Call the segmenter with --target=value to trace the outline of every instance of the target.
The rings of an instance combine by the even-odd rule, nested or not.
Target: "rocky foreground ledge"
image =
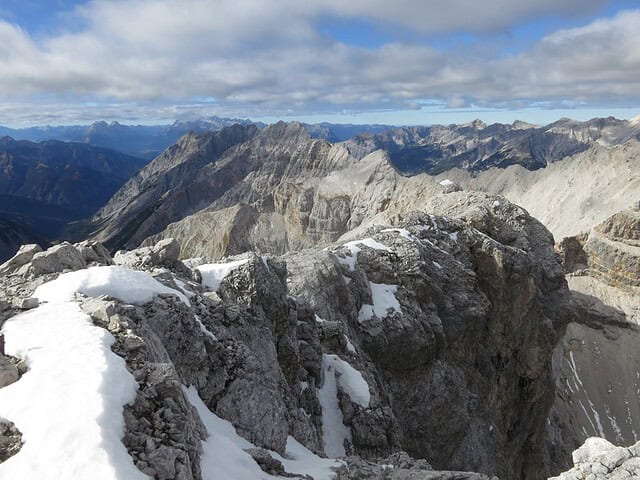
[[[213,265],[204,259],[180,260],[180,246],[170,238],[152,246],[111,256],[99,243],[61,244],[43,252],[28,245],[0,268],[0,319],[8,357],[2,357],[0,392],[0,477],[15,478],[84,478],[185,480],[287,478],[340,479],[537,479],[545,477],[545,425],[554,394],[551,355],[566,324],[580,314],[568,290],[550,233],[522,209],[497,196],[455,191],[431,205],[436,215],[414,212],[396,225],[372,228],[333,246],[272,258],[249,253]]]

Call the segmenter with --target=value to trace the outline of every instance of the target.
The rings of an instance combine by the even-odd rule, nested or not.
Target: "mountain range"
[[[26,140],[37,142],[52,140],[87,144],[116,150],[140,158],[151,159],[178,140],[182,136],[191,131],[200,133],[218,130],[222,128],[236,124],[247,124],[254,123],[248,120],[231,118],[209,117],[211,118],[188,121],[177,121],[169,125],[126,125],[116,122],[108,123],[104,121],[96,122],[89,125],[61,126],[39,126],[15,129],[0,126],[0,136],[9,136],[18,140]]]
[[[7,351],[0,355],[0,476],[34,479],[39,468],[57,472],[57,462],[41,462],[41,450],[66,451],[68,438],[83,438],[71,454],[75,471],[121,479],[300,478],[319,480],[540,480],[558,475],[561,480],[632,478],[640,475],[638,388],[640,317],[640,121],[609,118],[579,122],[563,119],[549,125],[468,123],[463,125],[412,127],[310,125],[280,122],[267,126],[246,122],[185,134],[150,161],[86,143],[0,139],[0,255],[17,254],[0,266],[0,325],[7,338]]]
[[[134,156],[150,160],[177,141],[181,137],[189,132],[202,133],[216,131],[236,124],[243,125],[253,124],[260,128],[265,128],[265,124],[261,122],[253,122],[247,119],[227,118],[213,116],[194,120],[177,121],[167,125],[127,125],[116,122],[99,121],[88,125],[56,126],[38,126],[23,128],[11,128],[0,126],[0,136],[8,136],[18,140],[28,140],[34,142],[53,140],[78,143],[83,143],[115,150]],[[393,127],[386,125],[363,125],[320,123],[304,125],[315,138],[324,138],[332,142],[343,141],[362,133],[380,133]]]
[[[49,140],[38,143],[16,140],[4,136],[0,141],[0,213],[14,222],[48,240],[57,238],[67,223],[89,217],[99,208],[133,175],[145,164],[144,160],[104,148],[83,144]]]
[[[562,120],[543,128],[524,124],[488,126],[480,122],[460,126],[404,127],[377,134],[364,134],[336,144],[312,136],[302,123],[278,123],[262,129],[239,126],[204,135],[189,134],[140,171],[95,215],[96,238],[115,248],[139,246],[147,237],[153,242],[161,236],[179,236],[186,255],[217,257],[249,250],[283,252],[334,240],[356,227],[374,222],[376,217],[401,215],[443,189],[440,182],[450,177],[466,188],[502,194],[537,213],[560,236],[579,233],[574,228],[588,228],[621,208],[638,186],[638,174],[633,167],[637,154],[640,125],[610,118],[581,122]],[[546,202],[536,202],[536,196],[556,188],[556,201],[565,201],[565,210],[551,209]],[[598,210],[588,207],[598,197]],[[569,182],[568,170],[577,178]],[[567,216],[574,219],[570,222],[561,219]]]

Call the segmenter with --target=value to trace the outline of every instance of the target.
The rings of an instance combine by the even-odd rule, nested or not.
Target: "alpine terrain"
[[[148,163],[91,145],[3,140],[4,196],[26,199],[3,211],[0,252],[18,252],[0,266],[0,324],[5,346],[0,358],[0,478],[188,480],[293,478],[321,480],[462,480],[617,479],[640,478],[640,350],[640,122],[607,118],[580,122],[564,119],[549,125],[468,123],[463,125],[391,128],[349,126],[342,130],[299,123],[237,124],[203,133],[189,132]],[[49,216],[56,221],[83,220],[72,242],[53,237],[26,228]],[[363,132],[344,140],[339,135],[352,127]]]

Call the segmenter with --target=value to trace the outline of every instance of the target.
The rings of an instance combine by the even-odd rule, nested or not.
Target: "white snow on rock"
[[[338,383],[344,392],[348,394],[351,400],[365,408],[369,407],[370,397],[369,387],[360,372],[336,355],[332,354],[323,354],[323,365],[328,370],[332,370],[338,380]]]
[[[370,401],[369,387],[360,372],[336,355],[330,354],[323,354],[322,363],[322,384],[318,392],[318,398],[321,406],[322,414],[323,446],[326,455],[336,458],[346,456],[345,441],[351,441],[351,430],[343,423],[343,417],[338,398],[338,385],[350,397],[351,401],[367,408]]]
[[[77,303],[57,301],[11,318],[4,325],[7,353],[26,359],[30,370],[17,382],[0,390],[0,417],[13,422],[22,433],[24,444],[19,452],[0,465],[0,479],[69,480],[143,480],[150,479],[136,468],[121,440],[124,433],[123,406],[135,399],[137,384],[126,368],[125,361],[113,353],[110,348],[114,340],[107,330],[94,326],[89,316],[83,313]],[[60,297],[69,297],[69,284],[64,280],[51,282],[41,287],[41,293],[50,300],[55,300],[54,291],[61,289]]]
[[[191,298],[195,296],[195,295],[196,294],[189,290],[188,286],[186,283],[179,279],[174,277],[174,282],[179,289],[188,297],[186,298]]]
[[[380,284],[369,282],[373,301],[373,305],[366,304],[362,305],[358,315],[358,321],[363,322],[372,319],[374,315],[379,318],[383,318],[387,316],[390,310],[401,313],[401,307],[395,295],[397,291],[398,286],[396,285]]]
[[[595,437],[591,437],[586,440],[582,446],[573,452],[572,456],[574,464],[586,463],[593,460],[600,455],[609,451],[618,448],[603,438]]]
[[[339,405],[336,372],[335,365],[328,359],[328,355],[323,355],[322,366],[322,384],[318,392],[318,398],[321,408],[323,443],[324,451],[327,456],[336,458],[346,456],[346,451],[344,446],[345,440],[351,441],[351,431],[343,422],[343,415]]]
[[[57,279],[42,285],[36,289],[33,296],[42,301],[53,303],[67,302],[74,299],[76,292],[92,297],[97,297],[101,295],[107,295],[120,300],[125,303],[140,305],[152,301],[154,296],[158,294],[170,294],[177,295],[185,304],[190,305],[190,301],[183,293],[165,286],[160,283],[147,273],[118,266],[97,266],[60,275]]]
[[[238,434],[231,423],[222,419],[208,409],[199,396],[194,386],[188,388],[183,387],[184,392],[191,403],[196,409],[209,435],[206,441],[202,442],[201,467],[203,480],[231,479],[236,480],[253,480],[281,478],[264,473],[245,449],[256,447]],[[310,475],[317,480],[332,480],[335,476],[333,469],[341,464],[335,460],[321,458],[311,452],[293,438],[289,436],[286,447],[286,459],[274,452],[270,452],[272,456],[281,462],[287,472],[304,475]]]
[[[401,236],[407,240],[416,243],[420,243],[419,239],[410,233],[408,229],[402,228],[391,228],[387,229],[381,230],[382,233],[391,232],[397,232]]]
[[[309,475],[315,480],[334,480],[336,475],[334,469],[339,467],[343,463],[330,458],[326,459],[319,457],[305,447],[292,437],[290,435],[287,440],[286,449],[286,454],[288,458],[284,458],[276,453],[272,453],[273,457],[281,462],[287,472],[305,475]]]
[[[364,245],[370,248],[377,250],[385,251],[393,253],[393,250],[387,246],[370,238],[366,238],[361,240],[352,241],[345,244],[342,246],[348,249],[350,253],[344,257],[337,256],[339,263],[348,266],[350,271],[354,271],[358,253],[361,251],[360,245]]]
[[[345,340],[347,349],[349,352],[356,353],[356,349],[355,347],[347,335],[344,335]]]
[[[456,185],[457,184],[449,179],[445,179],[441,181],[440,180],[439,184],[444,187],[455,187]]]
[[[199,327],[200,331],[206,336],[215,341],[217,341],[218,340],[216,336],[206,327],[198,315],[194,315],[194,318]]]
[[[226,263],[205,264],[197,267],[197,270],[202,274],[202,284],[214,291],[217,291],[225,277],[234,270],[248,262],[248,259],[239,260]]]

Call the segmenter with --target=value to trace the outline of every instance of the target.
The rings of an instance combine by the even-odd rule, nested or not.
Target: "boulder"
[[[74,245],[80,252],[84,260],[87,264],[110,265],[114,264],[113,260],[109,252],[101,243],[95,241],[87,240]]]
[[[7,275],[13,273],[21,267],[31,261],[35,254],[42,252],[42,248],[36,244],[30,244],[21,246],[16,255],[0,266],[0,275]]]
[[[12,422],[8,422],[0,419],[0,463],[2,463],[19,452],[22,446],[22,435]]]
[[[38,275],[54,273],[60,273],[66,270],[76,271],[87,267],[87,265],[83,257],[81,252],[68,242],[64,242],[59,245],[54,246],[43,252],[36,253],[31,260],[31,266],[30,270],[34,275]]]
[[[7,386],[17,381],[20,377],[19,372],[17,366],[10,362],[4,355],[0,354],[0,388]]]
[[[630,447],[618,447],[603,439],[591,437],[587,439],[584,444],[573,453],[574,467],[570,470],[548,480],[623,480],[640,478],[640,442]]]
[[[39,306],[39,299],[34,297],[27,298],[15,298],[13,302],[13,307],[23,310],[28,310],[36,308]]]

